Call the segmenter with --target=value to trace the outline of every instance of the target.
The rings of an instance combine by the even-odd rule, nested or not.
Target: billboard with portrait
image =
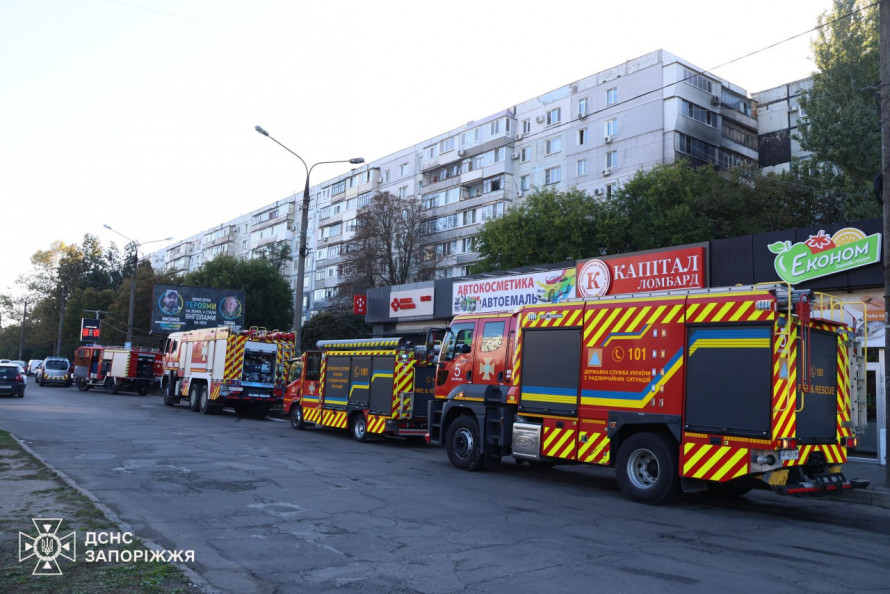
[[[174,285],[155,285],[153,289],[151,332],[158,334],[167,334],[171,332],[204,328],[210,328],[229,325],[229,326],[244,327],[245,291],[214,288],[204,288]]]

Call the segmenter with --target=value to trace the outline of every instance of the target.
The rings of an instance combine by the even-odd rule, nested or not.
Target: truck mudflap
[[[790,483],[782,485],[773,485],[773,489],[777,494],[784,495],[798,496],[835,494],[844,490],[861,489],[867,488],[869,481],[852,479],[848,481],[842,472],[825,472]]]

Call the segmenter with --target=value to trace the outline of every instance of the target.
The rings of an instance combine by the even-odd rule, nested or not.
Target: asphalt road
[[[322,430],[294,431],[286,422],[240,418],[232,413],[204,416],[181,407],[165,408],[160,398],[31,385],[24,399],[0,398],[0,424],[109,507],[140,536],[171,550],[195,550],[193,569],[213,587],[225,592],[489,592],[596,591],[621,592],[785,592],[828,593],[890,590],[890,510],[833,500],[789,499],[758,491],[738,501],[718,501],[688,494],[669,506],[652,507],[630,502],[619,493],[611,470],[579,467],[536,469],[506,461],[498,471],[471,474],[452,468],[443,450],[414,442],[387,441],[359,444],[345,433]]]

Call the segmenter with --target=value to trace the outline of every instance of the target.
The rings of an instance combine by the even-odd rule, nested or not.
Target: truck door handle
[[[504,373],[503,371],[499,371],[497,375],[497,380],[499,383],[503,383],[504,379]]]
[[[472,380],[472,370],[468,370],[466,374],[466,380],[469,382],[473,381]]]

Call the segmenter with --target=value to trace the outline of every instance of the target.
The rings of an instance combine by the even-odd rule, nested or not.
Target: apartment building
[[[502,215],[535,188],[578,189],[606,201],[618,186],[639,171],[683,159],[725,167],[741,165],[758,166],[758,129],[754,106],[746,91],[661,49],[548,92],[363,165],[347,173],[312,186],[308,236],[309,253],[304,281],[304,308],[307,317],[338,299],[343,248],[354,232],[356,214],[377,191],[418,198],[423,209],[425,241],[424,258],[435,264],[435,278],[462,277],[477,258],[474,241],[482,224]],[[266,246],[288,243],[294,255],[298,254],[299,232],[295,225],[303,197],[295,195],[204,231],[154,254],[155,265],[183,272],[194,269],[220,252],[243,258],[255,257]],[[296,262],[284,272],[295,284]]]
[[[813,82],[812,78],[807,78],[751,94],[757,106],[757,117],[759,145],[759,165],[763,173],[779,173],[789,170],[792,158],[804,159],[811,154],[802,150],[799,141],[795,139],[799,120],[805,116],[799,102],[801,95],[811,89]]]

